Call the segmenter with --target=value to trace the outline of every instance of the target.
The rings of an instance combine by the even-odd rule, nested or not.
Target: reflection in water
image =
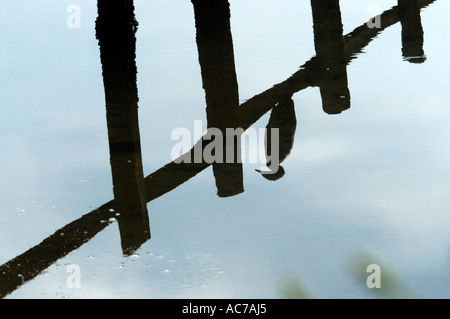
[[[338,114],[350,107],[350,93],[348,88],[347,73],[347,66],[344,47],[343,30],[339,0],[328,0],[325,6],[321,0],[311,0],[314,29],[314,36],[315,48],[318,59],[318,72],[321,73],[321,78],[318,83],[322,99],[323,110],[329,114]]]
[[[223,197],[232,196],[243,192],[243,171],[240,159],[240,135],[230,135],[227,128],[235,129],[238,122],[239,95],[235,68],[232,38],[230,27],[230,11],[228,1],[218,0],[192,0],[195,16],[195,22],[197,33],[196,37],[204,90],[206,95],[208,128],[217,128],[222,132],[223,144],[220,148],[223,156],[222,163],[214,162],[212,166],[218,192],[218,196]],[[232,143],[226,143],[232,137]]]
[[[284,168],[280,165],[287,157],[290,153],[293,147],[295,133],[297,125],[294,102],[291,97],[280,99],[279,103],[273,107],[270,116],[269,121],[266,127],[265,144],[267,160],[266,166],[272,167],[271,156],[273,151],[278,151],[278,167],[272,171],[264,172],[257,170],[258,172],[262,173],[262,176],[269,180],[277,180],[284,176],[285,172]],[[278,150],[272,150],[272,129],[278,129]]]
[[[134,6],[132,1],[110,0],[98,0],[98,15],[96,27],[96,34],[99,42],[105,92],[107,121],[114,195],[114,208],[119,227],[123,252],[127,254],[131,254],[150,238],[150,234],[141,153],[138,119],[138,96],[136,80],[136,70],[135,56],[137,23],[134,14]]]
[[[131,253],[150,237],[147,212],[145,204],[176,188],[209,166],[204,160],[199,163],[193,162],[195,146],[188,152],[143,179],[139,132],[137,122],[137,99],[135,55],[135,38],[136,24],[133,11],[133,0],[98,0],[97,34],[99,41],[104,80],[111,162],[115,199],[65,226],[29,250],[0,266],[0,297],[4,297],[39,274],[59,259],[77,249],[106,227],[112,217],[118,219],[124,253]],[[207,105],[208,126],[248,128],[266,113],[272,110],[268,126],[279,127],[286,138],[281,140],[280,149],[287,156],[292,146],[296,123],[292,95],[308,87],[320,86],[324,109],[327,113],[339,113],[349,107],[349,97],[345,67],[382,31],[400,21],[403,27],[403,48],[405,57],[423,56],[423,33],[420,23],[420,10],[436,0],[417,0],[418,8],[404,8],[405,1],[399,0],[399,5],[381,14],[381,28],[369,28],[365,23],[342,38],[342,28],[338,0],[319,7],[318,1],[312,0],[315,40],[317,56],[308,61],[288,79],[257,95],[238,106],[238,94],[230,28],[228,1],[216,1],[212,4],[205,0],[193,0],[197,31],[197,42]],[[232,166],[223,165],[214,169],[219,195],[231,195],[243,191],[241,165]],[[204,28],[215,24],[215,20],[207,18],[211,12],[222,25],[215,25],[220,38]],[[221,50],[221,58],[225,61],[224,66],[217,65],[217,57],[207,51],[214,48]],[[204,148],[211,142],[204,137],[196,145]],[[337,52],[335,57],[326,51],[331,47]],[[224,172],[232,172],[231,177],[223,176]],[[219,69],[221,76],[212,76]],[[116,210],[121,214],[117,217]]]
[[[59,259],[65,256],[72,251],[77,249],[91,239],[101,231],[108,225],[107,220],[113,216],[111,212],[114,203],[111,201],[94,211],[76,220],[60,229],[37,245],[4,264],[0,268],[0,297],[4,297],[28,281],[34,278]]]
[[[426,59],[426,57],[423,49],[424,39],[424,34],[421,21],[420,8],[417,0],[398,0],[399,14],[402,27],[402,51],[404,59],[412,63],[423,63]]]

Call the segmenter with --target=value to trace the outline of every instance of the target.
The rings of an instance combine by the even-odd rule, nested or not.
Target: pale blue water
[[[211,166],[172,191],[150,202],[148,208],[152,237],[131,257],[122,256],[117,222],[112,223],[86,244],[57,261],[34,279],[17,288],[8,298],[283,298],[283,280],[299,280],[317,298],[371,298],[375,296],[353,269],[361,252],[370,253],[383,272],[392,272],[419,298],[450,298],[450,146],[448,87],[450,82],[449,47],[447,39],[449,3],[438,0],[421,12],[426,63],[414,64],[402,60],[401,27],[398,23],[386,29],[346,67],[352,107],[337,116],[323,113],[319,88],[311,87],[293,94],[298,124],[292,152],[283,165],[287,174],[277,182],[268,181],[254,171],[262,163],[244,163],[244,193],[228,198],[218,198]],[[9,2],[0,12],[0,118],[1,172],[0,189],[0,265],[5,263],[36,245],[59,229],[112,199],[113,195],[101,67],[95,29],[96,1],[23,1]],[[171,161],[172,130],[182,127],[192,130],[195,120],[206,121],[205,99],[198,57],[192,3],[186,0],[137,1],[135,12],[138,22],[136,62],[138,70],[139,117],[144,175],[149,175]],[[310,1],[231,0],[231,21],[235,63],[241,103],[287,79],[315,54]],[[396,1],[362,1],[342,0],[340,4],[345,35],[369,20],[371,5],[376,4],[383,12],[396,5]],[[81,28],[69,29],[66,24],[68,4],[77,3],[81,9]],[[81,270],[81,288],[70,288],[66,285],[68,264],[78,264]],[[267,113],[252,127],[263,128],[268,120]]]

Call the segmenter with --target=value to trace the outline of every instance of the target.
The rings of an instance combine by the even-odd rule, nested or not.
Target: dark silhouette
[[[402,26],[402,53],[405,60],[414,63],[422,63],[426,61],[426,58],[423,47],[424,43],[424,34],[421,21],[420,8],[419,4],[417,0],[398,0],[398,5],[400,21]]]
[[[339,0],[327,0],[326,6],[322,0],[311,0],[314,29],[314,40],[316,53],[318,58],[317,71],[322,75],[319,84],[322,100],[323,110],[329,114],[338,114],[350,107],[350,93],[348,88],[347,73],[347,62],[345,58],[345,54],[343,34],[343,30]]]
[[[60,229],[37,245],[31,248],[22,254],[0,266],[0,298],[4,297],[28,281],[34,278],[56,261],[82,246],[109,225],[108,220],[115,215],[111,211],[114,206],[114,201],[110,201],[92,212],[83,216]]]
[[[138,122],[138,93],[136,81],[137,70],[135,60],[136,41],[135,34],[138,24],[135,19],[133,1],[115,0],[98,0],[98,17],[96,23],[96,35],[99,43],[105,93],[107,122],[110,153],[110,159],[115,200],[114,205],[115,217],[118,221],[123,252],[127,254],[131,254],[150,238],[150,232],[141,155],[140,138]]]
[[[0,266],[0,298],[5,297],[23,284],[37,276],[48,267],[59,259],[82,246],[109,225],[109,219],[115,216],[116,198],[60,229],[37,245]],[[310,86],[316,86],[320,81],[321,73],[316,73],[318,57],[314,57],[307,62],[295,73],[284,81],[242,103],[238,110],[238,118],[239,124],[233,127],[248,128],[282,100],[289,96]],[[190,162],[196,147],[205,147],[206,143],[201,139],[191,150],[144,178],[147,203],[154,200],[178,187],[202,171],[210,165],[204,161],[197,163]],[[344,37],[344,57],[347,64],[357,57],[368,44],[384,30],[400,21],[398,7],[394,7],[381,15],[381,28],[370,28],[364,23],[349,34]],[[419,8],[424,8],[437,0],[417,0]],[[126,4],[132,2],[125,0]],[[108,3],[113,1],[107,0]]]
[[[265,142],[265,150],[267,158],[267,165],[270,169],[275,165],[278,167],[274,170],[266,172],[258,170],[266,179],[273,181],[277,180],[284,176],[285,172],[284,168],[280,165],[287,157],[290,153],[293,147],[295,134],[297,123],[294,102],[291,97],[280,99],[279,103],[273,107],[270,116],[269,121],[266,127]],[[278,154],[274,156],[278,163],[272,163],[274,150],[272,148],[272,129],[278,129]]]
[[[219,197],[224,197],[232,196],[243,192],[243,171],[240,156],[240,135],[232,136],[227,132],[227,128],[235,129],[238,122],[239,95],[235,67],[232,37],[230,27],[230,15],[229,2],[225,0],[192,0],[195,15],[196,37],[200,65],[207,106],[206,110],[207,116],[208,128],[217,128],[222,132],[223,142],[219,146],[223,155],[220,163],[215,161],[212,165]],[[227,143],[227,139],[232,139],[232,143]]]

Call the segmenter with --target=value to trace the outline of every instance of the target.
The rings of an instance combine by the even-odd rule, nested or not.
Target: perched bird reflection
[[[268,123],[266,127],[265,143],[266,155],[267,160],[266,165],[271,169],[268,171],[255,170],[260,173],[261,173],[263,177],[269,180],[274,181],[279,179],[285,175],[285,170],[280,164],[287,158],[293,148],[295,133],[297,125],[294,102],[291,97],[286,97],[281,99],[277,105],[272,109]],[[278,129],[278,141],[272,139],[273,129]],[[277,149],[273,149],[273,142],[277,143]],[[278,151],[278,154],[273,154],[273,151]],[[272,161],[275,159],[276,162]]]

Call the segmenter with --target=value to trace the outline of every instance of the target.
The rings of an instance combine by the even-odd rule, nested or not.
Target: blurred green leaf
[[[308,288],[302,283],[298,276],[292,273],[289,273],[284,275],[280,278],[279,285],[282,298],[287,299],[310,299],[314,298],[312,294]]]

